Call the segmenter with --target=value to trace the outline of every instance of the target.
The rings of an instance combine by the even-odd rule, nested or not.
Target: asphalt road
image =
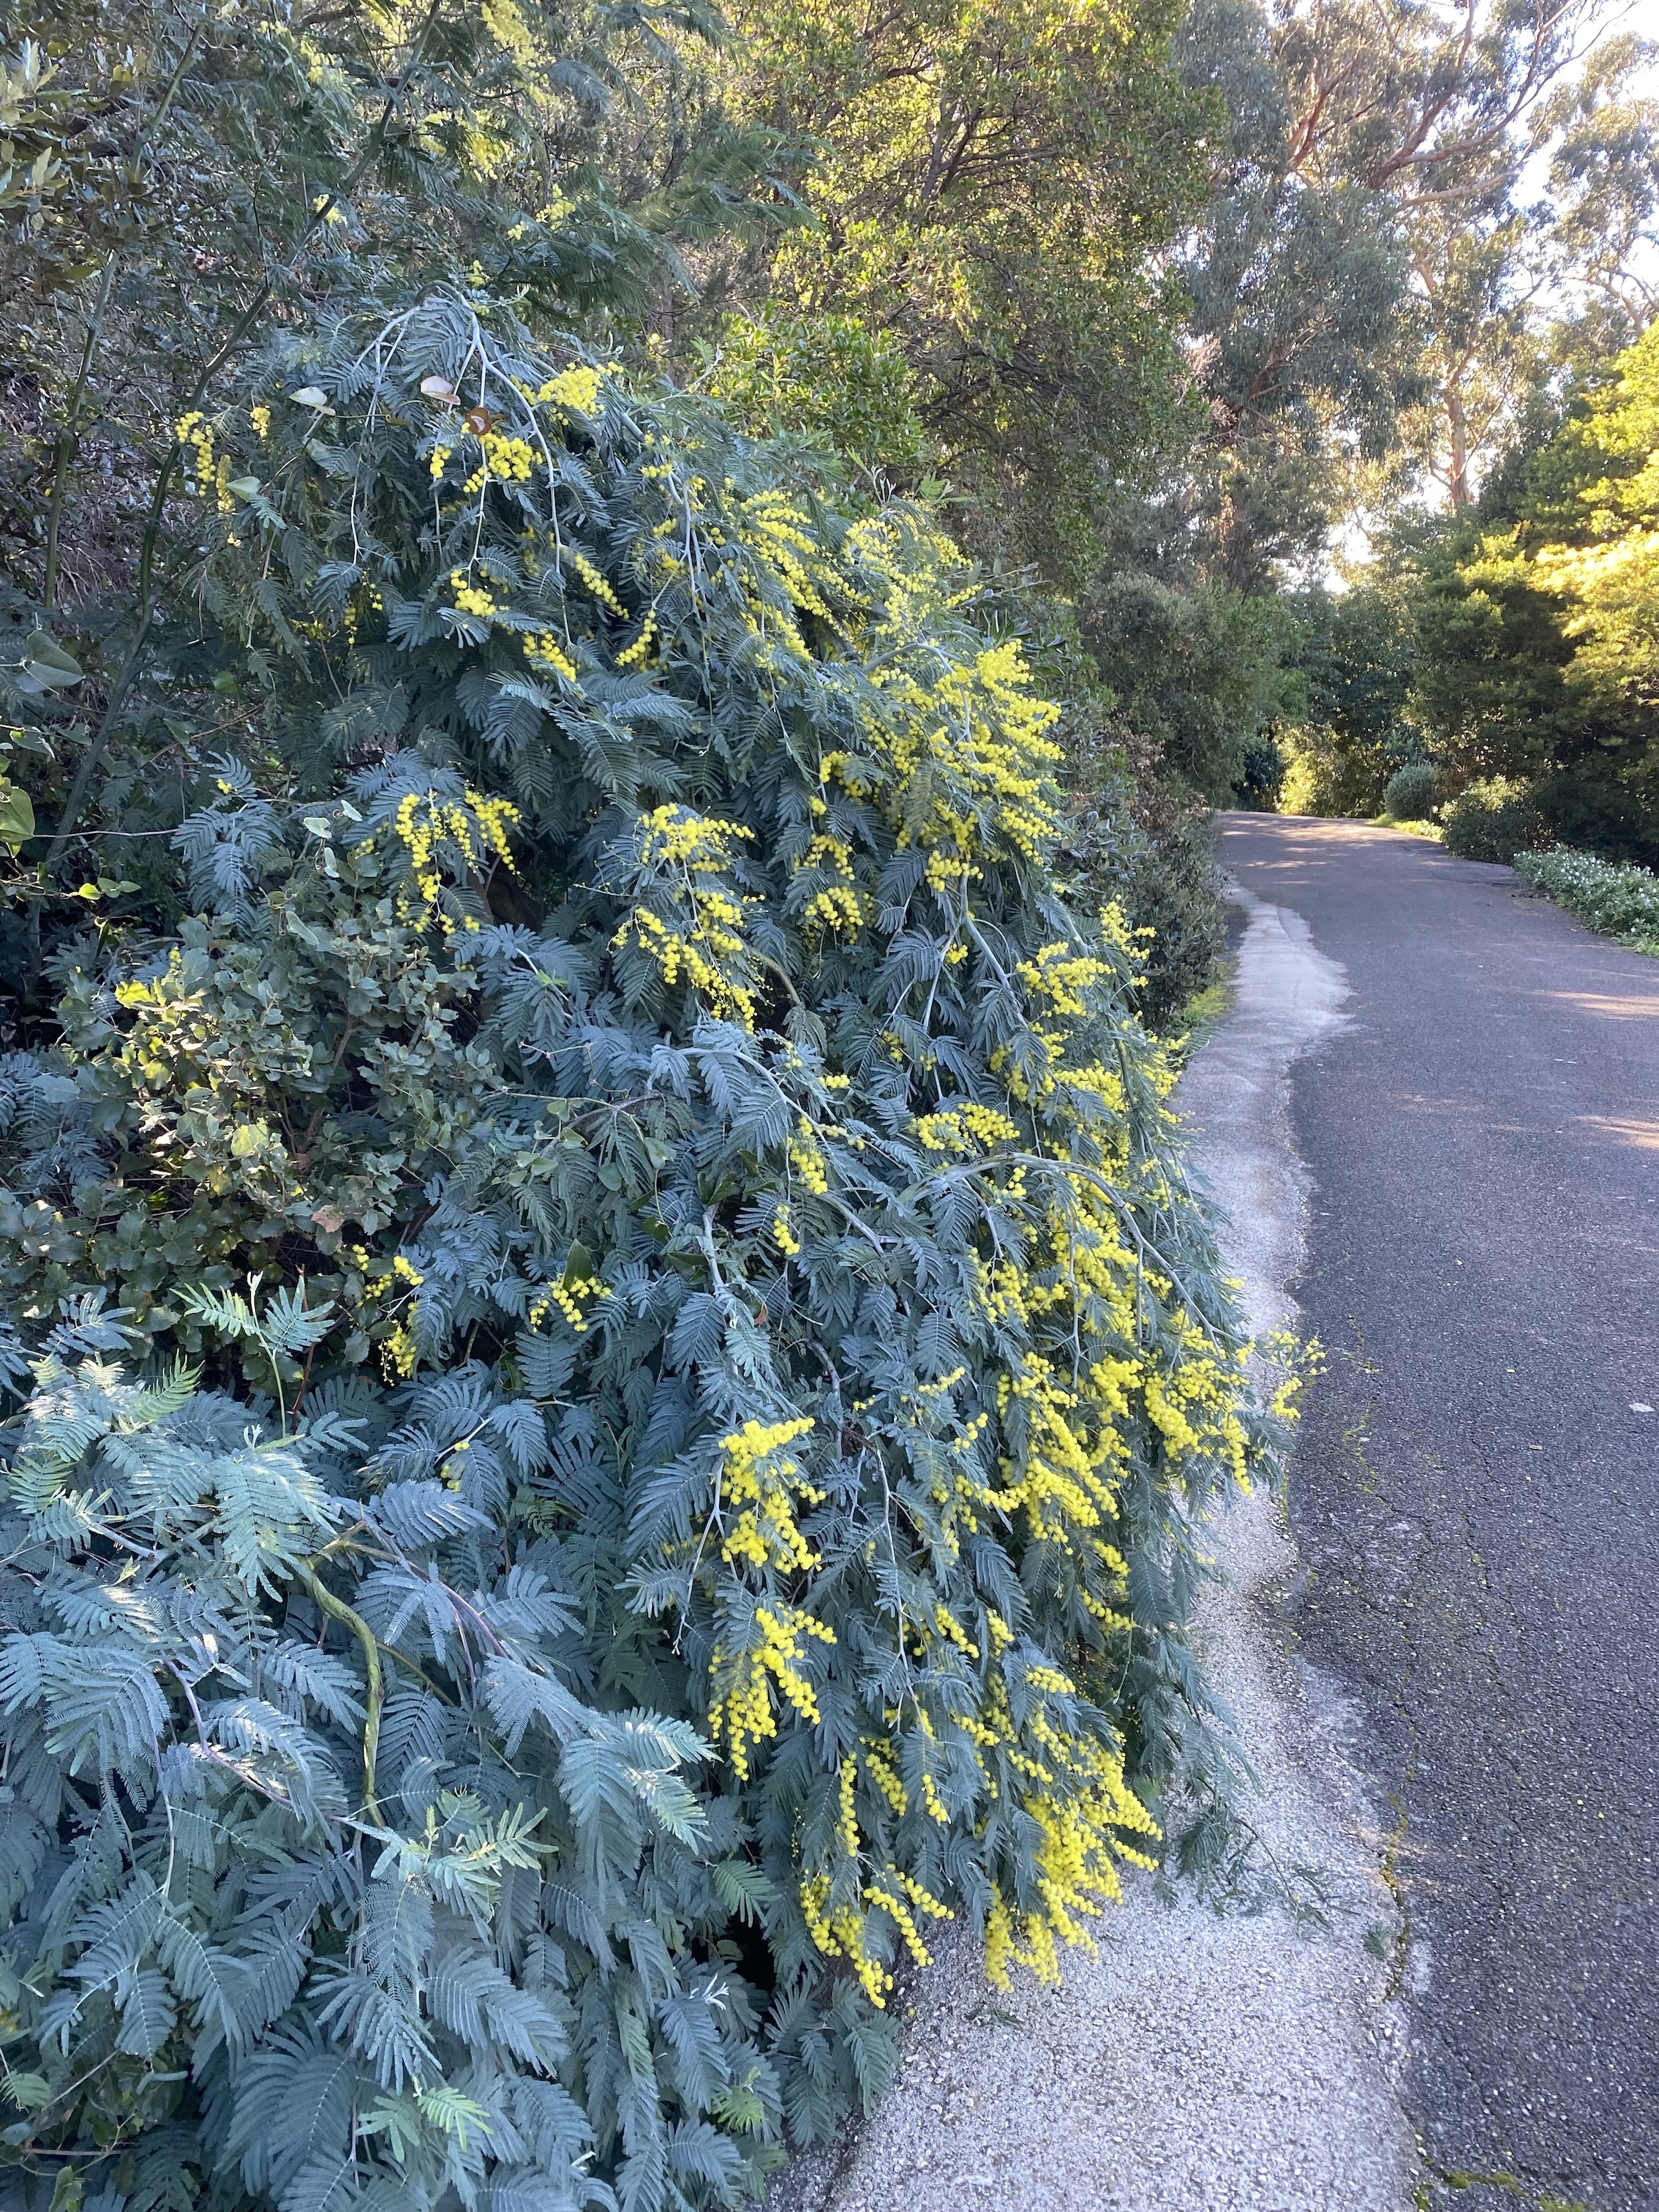
[[[1297,910],[1352,984],[1348,1025],[1292,1072],[1293,1127],[1316,1186],[1302,1307],[1328,1352],[1291,1468],[1291,1518],[1306,1566],[1289,1603],[1303,1653],[1354,1705],[1356,1751],[1385,1820],[1407,1931],[1398,1963],[1413,2024],[1407,2107],[1442,2177],[1513,2176],[1447,2191],[1458,2212],[1577,2203],[1611,2212],[1659,2208],[1659,964],[1594,936],[1502,869],[1455,860],[1430,842],[1353,824],[1239,814],[1224,817],[1225,866],[1256,896]]]

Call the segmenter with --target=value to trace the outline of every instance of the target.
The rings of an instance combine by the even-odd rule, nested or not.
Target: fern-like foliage
[[[222,1399],[143,1388],[113,1364],[44,1359],[9,1443],[0,1687],[9,1785],[0,1813],[0,2002],[6,2012],[4,2157],[14,2184],[75,2159],[127,2198],[157,2130],[168,2130],[210,2202],[269,2197],[285,2212],[332,2212],[367,2195],[393,2203],[670,2204],[689,2187],[729,2193],[777,2129],[781,2087],[757,2035],[758,2002],[720,1954],[738,1834],[729,1806],[699,1793],[708,1747],[683,1721],[594,1704],[582,1691],[577,1605],[558,1583],[557,1547],[469,1508],[441,1484],[385,1487],[308,1437],[283,1437]]]

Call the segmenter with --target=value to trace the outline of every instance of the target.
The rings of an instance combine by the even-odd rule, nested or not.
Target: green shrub
[[[1547,836],[1547,824],[1527,784],[1511,778],[1495,777],[1470,782],[1442,813],[1443,838],[1447,850],[1462,858],[1508,864],[1523,848],[1542,843]]]
[[[1187,1628],[1205,1569],[1201,1516],[1261,1453],[1231,1299],[1173,1146],[1167,1065],[1127,1007],[1135,968],[1121,918],[1083,925],[1056,893],[1053,722],[1013,640],[987,633],[975,575],[919,512],[848,514],[799,455],[743,441],[704,403],[657,396],[441,297],[392,319],[287,344],[219,415],[183,424],[204,552],[188,657],[263,698],[269,744],[213,767],[177,840],[190,921],[105,920],[58,959],[62,1042],[4,1068],[3,1299],[15,1362],[61,1310],[30,1411],[7,1432],[14,1529],[4,1644],[13,2075],[27,2084],[4,2154],[16,2168],[162,2202],[270,2198],[289,2212],[493,2194],[635,2209],[724,2200],[884,2077],[890,1962],[945,1911],[984,1928],[992,1972],[1022,1957],[1046,1973],[1154,1833],[1170,1788],[1218,1786],[1229,1756]],[[151,1395],[75,1360],[122,1346]],[[154,1391],[181,1356],[204,1392]]]
[[[1382,811],[1397,821],[1417,821],[1428,817],[1436,795],[1436,772],[1431,763],[1414,761],[1399,768],[1389,778],[1384,790]]]
[[[1563,847],[1543,852],[1516,854],[1516,871],[1536,889],[1586,921],[1594,930],[1616,938],[1636,950],[1659,955],[1659,874],[1635,866],[1614,864]]]
[[[1097,908],[1108,901],[1116,902],[1137,943],[1139,974],[1133,988],[1133,1002],[1146,1026],[1159,1035],[1179,1024],[1185,1006],[1216,980],[1227,939],[1213,816],[1154,776],[1132,782],[1126,775],[1119,789],[1085,792],[1075,801],[1059,857],[1076,905]]]
[[[1211,805],[1227,805],[1244,773],[1248,754],[1285,710],[1289,678],[1285,663],[1295,639],[1295,622],[1282,605],[1269,597],[1251,597],[1213,580],[1178,591],[1149,573],[1128,570],[1105,574],[1095,583],[1079,607],[1081,635],[1117,698],[1121,719],[1157,752],[1162,772],[1177,777]]]
[[[1410,594],[1384,562],[1371,571],[1378,580],[1334,594],[1320,586],[1297,594],[1291,602],[1301,629],[1294,661],[1306,696],[1297,720],[1318,732],[1332,760],[1331,780],[1340,786],[1340,812],[1370,816],[1378,811],[1389,776],[1419,749],[1407,726],[1407,708],[1415,653],[1416,612]]]
[[[1287,765],[1285,753],[1276,740],[1267,737],[1245,748],[1242,771],[1233,793],[1236,805],[1249,811],[1276,811]]]

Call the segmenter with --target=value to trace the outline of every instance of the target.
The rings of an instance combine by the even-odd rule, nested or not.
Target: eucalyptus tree
[[[1629,34],[1607,40],[1589,56],[1578,81],[1553,94],[1546,118],[1552,131],[1549,194],[1553,211],[1550,241],[1553,273],[1563,289],[1580,295],[1585,309],[1616,343],[1638,336],[1659,304],[1659,99],[1645,88],[1659,69],[1659,46]]]
[[[1213,203],[1181,259],[1191,298],[1194,370],[1212,415],[1206,513],[1223,573],[1255,589],[1320,545],[1334,514],[1425,469],[1440,479],[1449,505],[1462,509],[1562,349],[1548,327],[1565,307],[1585,307],[1575,343],[1627,343],[1649,306],[1642,257],[1652,231],[1659,113],[1638,90],[1649,51],[1632,38],[1606,38],[1612,0],[1560,0],[1538,6],[1469,0],[1447,10],[1412,0],[1259,6],[1255,0],[1200,0],[1180,41],[1184,80],[1217,97],[1227,119],[1214,138]]]
[[[1188,511],[1203,532],[1204,555],[1237,589],[1261,590],[1322,544],[1352,463],[1382,458],[1395,443],[1401,404],[1414,390],[1418,338],[1409,301],[1406,243],[1387,193],[1350,174],[1320,175],[1305,168],[1307,130],[1285,52],[1285,27],[1254,0],[1200,0],[1184,26],[1179,53],[1185,82],[1210,95],[1218,117],[1212,146],[1212,202],[1182,252],[1179,266],[1189,298],[1193,374],[1209,406],[1210,433],[1186,497]]]

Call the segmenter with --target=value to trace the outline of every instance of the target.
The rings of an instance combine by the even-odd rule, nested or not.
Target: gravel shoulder
[[[1211,1595],[1201,1625],[1209,1664],[1234,1712],[1261,1785],[1248,1810],[1267,1863],[1328,1899],[1327,1924],[1311,1928],[1279,1898],[1220,1913],[1190,1895],[1166,1905],[1144,1878],[1103,1921],[1097,1956],[1073,1955],[1059,1991],[1022,1978],[1011,1998],[988,1990],[975,1944],[955,1934],[915,1985],[899,2075],[888,2098],[866,2125],[786,2172],[773,2192],[773,2212],[957,2212],[977,2203],[1088,2212],[1409,2212],[1416,2184],[1416,2146],[1397,2097],[1405,2036],[1395,1987],[1399,1928],[1382,1869],[1378,1823],[1346,1752],[1352,1715],[1319,1677],[1288,1653],[1277,1625],[1279,1593],[1294,1582],[1298,1565],[1276,1505],[1261,1495],[1230,1511],[1216,1532],[1228,1580]],[[1289,1066],[1340,1028],[1346,982],[1294,915],[1241,893],[1246,915],[1233,1011],[1189,1066],[1179,1101],[1194,1127],[1194,1171],[1229,1206],[1224,1245],[1258,1334],[1297,1325],[1290,1289],[1303,1262],[1307,1185],[1290,1138]]]

